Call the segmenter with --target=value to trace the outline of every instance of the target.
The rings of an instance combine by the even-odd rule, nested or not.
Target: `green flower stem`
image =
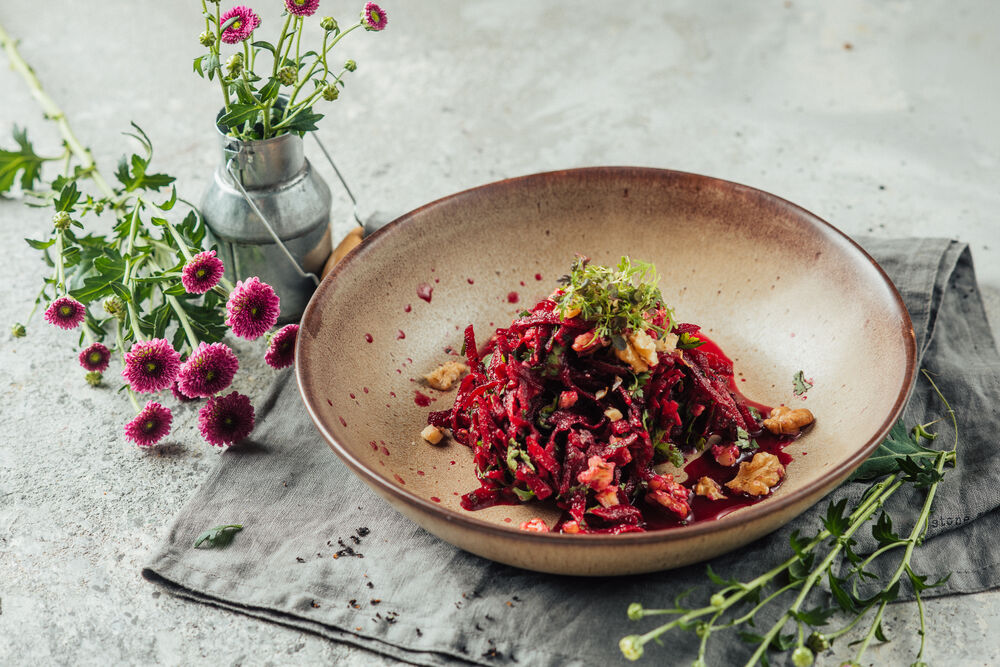
[[[839,630],[831,633],[824,633],[827,638],[830,642],[852,630],[862,618],[866,616],[868,611],[870,610],[874,603],[872,603],[865,607],[845,626]]]
[[[906,540],[906,550],[899,565],[885,587],[887,591],[895,586],[908,567],[914,550],[926,529],[932,504],[938,487],[940,483],[940,479],[929,486],[922,509],[917,521]],[[855,660],[859,662],[879,625],[887,602],[883,599],[869,629],[857,652]],[[938,474],[942,474],[946,461],[953,459],[954,452],[941,451],[938,455],[935,462],[935,469]]]
[[[309,80],[320,60],[318,58],[311,66],[304,77],[302,77],[300,81],[293,91],[285,111],[285,117],[286,117],[303,85]],[[360,22],[339,33],[323,50],[322,59],[325,63],[327,55],[332,48],[346,35],[363,24]]]
[[[132,272],[136,264],[133,260],[132,255],[136,233],[137,234],[139,214],[142,199],[137,198],[133,210],[130,223],[130,227],[125,256],[125,267],[122,282],[125,288],[129,292],[130,298],[126,300],[126,304],[130,319],[131,329],[136,340],[144,340],[139,327],[139,318],[132,299]]]
[[[304,23],[302,17],[296,16],[296,27],[295,29],[296,35],[295,54],[296,52],[295,60],[296,68],[298,69],[301,60],[300,55],[300,50],[301,36],[303,31]]]
[[[165,298],[177,315],[183,329],[192,353],[197,349],[200,342],[193,330],[186,312],[182,305],[177,298],[172,295],[165,295]]]
[[[747,662],[748,666],[755,665],[767,649],[773,639],[777,635],[787,622],[793,618],[793,613],[797,613],[802,604],[818,580],[831,566],[835,558],[840,554],[846,541],[866,522],[882,503],[870,503],[866,511],[854,519],[823,560],[818,567],[814,568],[803,583],[799,594],[789,610],[784,613],[765,635],[763,640],[758,648]],[[901,486],[903,482],[896,475],[889,479],[896,480],[885,495],[887,497]]]
[[[192,261],[193,257],[191,254],[186,242],[183,239],[172,224],[165,219],[165,226],[175,241],[186,262]]]
[[[56,235],[56,266],[57,294],[60,289],[64,297],[68,294],[65,283],[63,254],[64,250],[64,236],[61,230]]]
[[[288,28],[291,22],[292,14],[288,12],[278,40],[274,50],[274,61],[272,71],[272,76],[276,78],[279,65],[279,56],[282,46],[287,34]]]
[[[79,160],[99,190],[110,199],[114,199],[115,193],[98,171],[91,152],[78,141],[63,112],[45,92],[32,69],[20,55],[13,40],[0,24],[0,40],[13,68],[20,73],[27,83],[33,96],[43,109],[48,119],[55,121],[67,147]]]
[[[224,80],[221,63],[221,36],[220,3],[216,3],[215,16],[215,27],[216,39],[214,44],[211,48],[217,57],[217,64],[216,69],[217,75],[223,94],[225,111],[229,112],[231,105],[228,88]]]
[[[750,594],[773,580],[799,560],[799,556],[795,555],[751,581],[739,585],[738,590],[727,597],[721,606],[709,606],[689,611],[678,618],[638,637],[639,647],[658,637],[674,627],[683,626],[705,615],[724,612]],[[852,534],[902,485],[899,473],[877,483],[848,518],[849,527],[847,535]],[[802,548],[803,553],[811,552],[832,536],[828,530],[823,530]],[[676,610],[643,610],[643,616],[669,613]],[[761,645],[765,649],[781,626],[777,627]],[[794,582],[795,587],[804,582]],[[788,620],[785,616],[782,625]],[[762,651],[758,651],[758,659]]]
[[[117,347],[121,357],[123,369],[126,364],[124,346],[121,322],[116,317],[116,339]],[[130,386],[126,385],[125,388],[131,402],[137,413],[141,412],[141,410],[136,399],[133,391]]]

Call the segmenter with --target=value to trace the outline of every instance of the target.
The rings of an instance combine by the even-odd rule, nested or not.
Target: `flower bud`
[[[328,84],[324,89],[322,95],[324,99],[328,101],[332,101],[336,100],[339,96],[339,90],[335,84]]]
[[[813,632],[808,638],[806,642],[807,646],[816,653],[820,653],[827,650],[830,646],[830,643],[824,634],[817,632]]]
[[[809,667],[813,664],[814,658],[812,651],[808,648],[804,646],[800,646],[792,652],[792,662],[795,667]]]
[[[211,47],[215,42],[216,37],[214,33],[209,31],[204,31],[199,35],[199,40],[200,44],[207,47]]]
[[[641,638],[637,635],[629,635],[621,639],[619,643],[619,648],[626,659],[634,661],[639,659],[643,653],[643,647],[641,642]]]
[[[100,386],[102,382],[102,373],[98,371],[91,371],[86,373],[85,378],[88,384],[94,387]]]
[[[53,216],[52,221],[56,230],[64,230],[68,229],[72,221],[68,213],[64,211],[60,211]]]
[[[278,70],[277,77],[279,81],[282,85],[289,86],[295,84],[298,78],[298,71],[296,67],[292,66],[285,66]]]
[[[126,308],[125,304],[120,297],[114,296],[106,299],[103,303],[103,307],[106,312],[116,317],[120,321],[124,321],[126,313]]]
[[[234,53],[227,61],[225,66],[230,77],[237,77],[242,73],[244,64],[243,55],[240,53]]]
[[[347,60],[344,65],[344,67],[347,71],[352,72],[356,71],[357,65],[354,60]]]
[[[634,621],[639,620],[643,618],[643,607],[641,603],[633,602],[628,606],[627,611],[627,615],[629,619]]]
[[[320,23],[320,27],[325,31],[330,32],[337,29],[338,25],[336,20],[332,17],[327,16],[323,18]]]
[[[716,593],[710,597],[710,605],[717,608],[721,608],[725,603],[725,596],[720,593]]]
[[[24,325],[18,322],[14,324],[11,328],[11,333],[14,338],[22,338],[26,336],[26,329]]]
[[[103,211],[105,205],[103,201],[99,200],[95,204],[93,209],[96,214],[100,215]]]

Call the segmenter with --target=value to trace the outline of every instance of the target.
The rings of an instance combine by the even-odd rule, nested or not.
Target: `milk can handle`
[[[226,169],[235,185],[251,208],[258,217],[272,238],[285,255],[296,271],[302,278],[309,278],[318,286],[320,281],[317,275],[311,272],[305,271],[299,264],[277,234],[263,213],[246,191],[237,175],[233,166],[236,160],[236,156],[229,159],[226,165]]]

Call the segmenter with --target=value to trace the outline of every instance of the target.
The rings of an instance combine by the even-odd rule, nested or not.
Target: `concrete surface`
[[[327,107],[322,133],[363,202],[363,211],[401,212],[454,191],[507,176],[574,166],[628,164],[677,168],[743,182],[787,197],[853,234],[952,236],[971,243],[994,332],[1000,319],[1000,167],[1000,94],[994,69],[1000,60],[1000,16],[993,2],[663,2],[386,2],[390,28],[382,34],[353,34],[340,51],[360,64],[341,99]],[[310,635],[162,595],[139,577],[139,568],[165,533],[174,514],[207,474],[219,453],[196,436],[194,411],[180,409],[169,445],[149,454],[125,443],[121,430],[130,408],[112,388],[89,389],[75,360],[75,337],[34,320],[27,339],[11,340],[5,327],[26,317],[45,268],[21,239],[46,230],[50,214],[4,200],[0,204],[0,244],[8,273],[0,297],[0,397],[0,664],[379,664],[378,658]],[[121,134],[134,119],[149,133],[157,149],[156,168],[177,175],[181,194],[197,200],[217,159],[210,121],[219,106],[218,89],[190,73],[201,21],[193,2],[51,2],[0,4],[0,22],[19,39],[24,54],[109,176],[120,153],[132,148]],[[930,662],[954,664],[1000,663],[1000,593],[989,592],[929,602]],[[11,123],[25,124],[40,151],[58,153],[58,140],[16,73],[0,67],[0,144],[7,146]],[[895,641],[869,652],[869,662],[908,665],[915,651],[915,605],[894,605],[885,626]],[[272,372],[245,353],[236,388],[256,394],[268,383]],[[320,11],[348,21],[361,3],[324,0]],[[336,236],[349,229],[349,210],[342,196],[334,206]],[[275,30],[277,11],[263,11],[265,32]],[[823,665],[851,655],[845,644]]]

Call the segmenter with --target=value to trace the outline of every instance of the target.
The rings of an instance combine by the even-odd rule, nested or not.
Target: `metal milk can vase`
[[[331,249],[329,225],[331,202],[330,189],[305,158],[302,138],[295,133],[262,140],[242,141],[219,132],[224,157],[203,199],[201,209],[209,233],[219,248],[219,255],[226,267],[226,276],[234,282],[256,276],[273,287],[280,298],[280,322],[285,323],[299,320],[318,281],[317,277]]]

